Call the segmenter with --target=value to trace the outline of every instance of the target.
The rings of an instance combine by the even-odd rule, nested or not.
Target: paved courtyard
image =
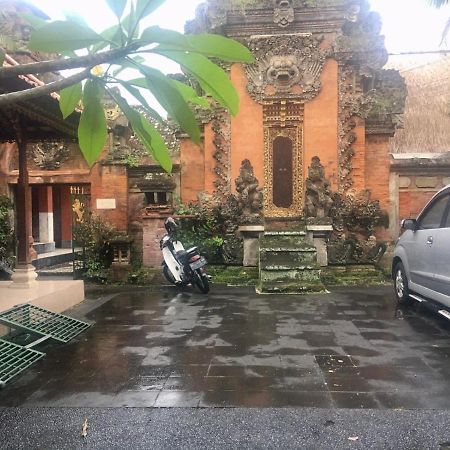
[[[305,296],[258,296],[250,289],[212,287],[209,295],[205,296],[189,289],[181,293],[171,289],[161,292],[139,289],[113,293],[91,293],[87,301],[71,311],[72,315],[92,322],[94,326],[67,345],[50,344],[40,349],[48,353],[44,358],[0,392],[0,406],[117,407],[295,407],[397,409],[450,409],[448,386],[450,374],[450,322],[416,306],[397,309],[393,301],[392,288],[388,286],[365,288],[335,288],[328,294]]]

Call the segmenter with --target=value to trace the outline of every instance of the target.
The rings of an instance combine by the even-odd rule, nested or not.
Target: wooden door
[[[290,138],[282,136],[277,136],[273,142],[273,203],[276,207],[283,208],[291,208],[293,201],[293,144]]]

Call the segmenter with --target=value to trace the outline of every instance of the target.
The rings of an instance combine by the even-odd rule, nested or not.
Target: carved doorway
[[[302,215],[303,209],[303,184],[302,115],[303,109],[301,104],[284,104],[266,105],[264,112],[265,123],[264,127],[265,133],[265,170],[264,215],[268,217],[298,217]]]

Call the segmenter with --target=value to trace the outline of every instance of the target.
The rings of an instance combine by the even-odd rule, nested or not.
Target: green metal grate
[[[47,336],[61,342],[66,343],[91,326],[90,324],[72,318],[67,316],[49,311],[43,308],[28,304],[24,304],[0,313],[0,322],[6,326]]]
[[[30,366],[45,355],[44,353],[31,349],[0,339],[0,387],[2,387],[12,378]]]

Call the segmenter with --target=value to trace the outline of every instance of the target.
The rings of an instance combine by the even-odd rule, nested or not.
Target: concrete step
[[[33,247],[36,252],[38,255],[50,252],[54,252],[56,248],[55,246],[55,242],[45,243],[38,242],[34,242]]]
[[[32,263],[37,269],[41,269],[45,267],[54,266],[72,261],[73,261],[73,254],[72,249],[55,249],[57,250],[48,253],[38,254],[37,259],[33,260]]]
[[[36,270],[40,277],[73,277],[73,262],[72,261],[52,266],[47,266]]]

